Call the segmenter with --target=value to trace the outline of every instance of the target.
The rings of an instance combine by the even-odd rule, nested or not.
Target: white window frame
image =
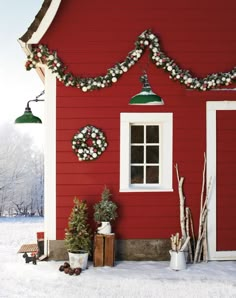
[[[173,113],[121,113],[120,116],[120,192],[148,192],[169,191],[173,191],[172,173],[173,169],[173,161],[172,163],[173,155]],[[131,144],[130,135],[130,128],[131,124],[159,125],[160,133],[160,141],[161,145],[160,150],[160,184],[144,184],[146,185],[138,184],[132,185],[130,182],[130,142]]]

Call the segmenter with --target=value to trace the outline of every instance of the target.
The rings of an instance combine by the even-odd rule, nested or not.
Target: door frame
[[[208,101],[206,104],[206,125],[207,163],[207,176],[206,180],[207,182],[207,186],[211,183],[209,192],[208,197],[208,205],[207,228],[208,250],[208,254],[209,260],[236,260],[236,251],[217,251],[216,248],[216,201],[217,187],[216,174],[217,170],[216,163],[217,159],[216,152],[217,141],[216,136],[216,110],[236,110],[236,101]]]

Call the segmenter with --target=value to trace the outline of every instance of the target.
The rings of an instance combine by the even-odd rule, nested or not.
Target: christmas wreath
[[[91,125],[87,125],[79,130],[74,136],[72,140],[72,148],[75,153],[80,161],[97,159],[105,150],[107,146],[106,138],[103,132],[99,129]]]

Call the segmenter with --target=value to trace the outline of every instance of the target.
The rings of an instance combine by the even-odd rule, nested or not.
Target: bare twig
[[[185,242],[187,236],[186,235],[185,218],[186,220],[185,213],[185,198],[183,192],[183,187],[184,177],[180,177],[179,175],[178,166],[176,163],[175,169],[176,167],[176,171],[178,183],[178,190],[180,202],[180,224],[182,236]]]
[[[190,208],[188,207],[185,208],[186,218],[186,228],[187,238],[189,237],[190,240],[190,233],[189,228],[190,224],[191,216]],[[191,243],[192,242],[188,241],[188,248],[189,256],[189,260],[192,264],[193,260],[193,254],[192,250]]]

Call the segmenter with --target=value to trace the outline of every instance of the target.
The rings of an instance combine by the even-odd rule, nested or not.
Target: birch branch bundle
[[[174,251],[179,252],[182,246],[183,240],[182,236],[180,239],[179,234],[180,233],[176,233],[174,236],[172,233],[170,240],[171,238],[171,247],[172,251]]]
[[[208,199],[208,195],[211,184],[211,180],[210,179],[208,187],[206,191],[205,200],[204,197],[204,191],[206,187],[206,178],[205,174],[206,168],[206,157],[204,153],[204,163],[202,179],[202,188],[201,192],[200,209],[199,223],[198,238],[195,251],[194,258],[194,263],[202,261],[201,260],[202,255],[204,261],[208,261],[208,251],[206,235],[207,211],[208,213],[207,207]]]
[[[208,262],[208,252],[207,237],[207,226],[206,221],[205,221],[203,233],[204,233],[203,240],[204,238],[203,243],[203,261]]]
[[[180,202],[180,224],[182,236],[184,240],[185,240],[187,236],[186,234],[186,230],[185,219],[186,219],[185,214],[185,198],[183,192],[183,187],[184,177],[180,177],[179,175],[178,166],[176,163],[175,169],[176,167],[176,171],[178,183],[178,190]]]
[[[186,240],[185,241],[180,250],[181,251],[183,252],[189,243],[190,237],[191,236],[187,236]]]
[[[195,247],[195,239],[194,235],[193,224],[191,212],[189,207],[187,207],[185,208],[186,218],[186,227],[187,239],[188,237],[190,241],[190,238],[190,231],[189,227],[191,226],[191,230],[193,242],[193,247]],[[188,246],[189,258],[190,263],[194,262],[193,261],[193,253],[191,244],[189,240],[188,242]]]
[[[180,238],[179,235],[179,233],[176,233],[174,236],[172,233],[170,240],[171,238],[171,247],[172,251],[181,252],[183,252],[187,246],[189,242],[190,238],[189,235],[184,242],[183,237]]]
[[[193,239],[191,244],[188,239],[188,243],[185,245],[189,247],[188,248],[189,258],[190,262],[200,262],[202,256],[204,261],[208,260],[207,234],[207,211],[208,195],[211,184],[211,181],[210,181],[205,195],[206,183],[206,156],[204,152],[204,163],[202,177],[202,184],[200,200],[200,211],[199,220],[198,235],[197,242],[195,242],[194,230],[192,217],[191,213],[190,208],[186,207],[185,209],[185,197],[183,191],[183,186],[184,178],[179,176],[178,164],[175,165],[178,184],[178,189],[180,204],[180,224],[183,241],[187,240],[188,237]]]

